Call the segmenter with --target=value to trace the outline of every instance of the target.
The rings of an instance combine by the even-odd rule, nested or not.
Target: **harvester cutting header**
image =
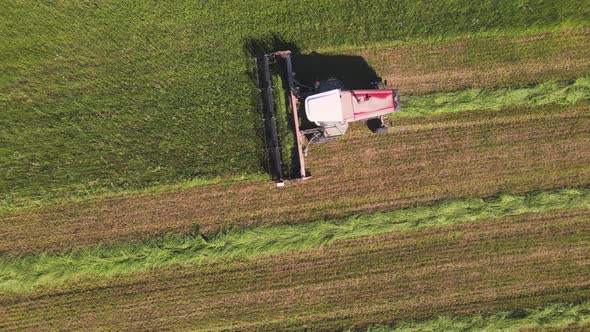
[[[321,81],[317,80],[311,85],[302,84],[295,79],[290,51],[281,51],[262,55],[257,61],[257,69],[262,75],[258,77],[263,99],[264,133],[267,147],[269,151],[271,173],[278,186],[284,186],[284,178],[305,179],[311,175],[305,166],[308,145],[315,143],[325,142],[344,135],[350,122],[372,120],[379,123],[373,132],[380,133],[387,133],[387,128],[383,120],[384,115],[396,112],[399,107],[399,96],[397,90],[380,89],[380,82],[374,82],[372,89],[347,90],[338,78],[331,78]],[[281,151],[280,135],[277,129],[277,112],[276,107],[283,107],[288,115],[288,126],[295,139],[294,151]],[[280,76],[281,84],[285,89],[277,93],[285,93],[285,105],[278,105],[273,96],[273,75]],[[292,156],[293,162],[285,175],[282,163],[287,153]],[[282,63],[282,67],[271,71],[270,64]]]

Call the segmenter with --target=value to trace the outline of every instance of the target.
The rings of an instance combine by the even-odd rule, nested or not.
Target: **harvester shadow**
[[[243,45],[245,54],[251,59],[259,59],[266,54],[278,51],[290,50],[293,63],[293,68],[296,88],[301,99],[312,92],[318,83],[333,78],[338,79],[346,89],[367,89],[374,88],[376,83],[382,81],[375,71],[363,57],[354,55],[328,54],[320,54],[315,52],[308,54],[303,54],[295,42],[288,41],[274,34],[264,38],[245,40]],[[259,88],[253,95],[252,99],[256,114],[254,126],[262,146],[264,147],[259,154],[261,166],[274,177],[272,168],[269,161],[269,152],[265,137],[263,118],[263,99]],[[275,105],[276,107],[288,110],[286,120],[294,141],[296,137],[294,129],[294,121],[289,100],[290,94],[288,81],[285,70],[275,62],[271,73],[281,77],[283,91],[273,89],[274,93],[282,93],[285,105]],[[288,153],[290,162],[282,174],[287,178],[296,178],[299,170],[299,161],[297,145],[290,147],[290,151],[281,151],[281,153]],[[250,64],[248,74],[253,83],[260,87],[260,76],[253,60]],[[299,113],[301,129],[308,129],[316,126],[307,120],[304,115],[303,100],[300,100],[300,108]],[[368,121],[367,125],[372,132],[379,125]]]
[[[297,54],[294,58],[294,66],[296,74],[296,79],[303,84],[313,84],[317,81],[324,81],[331,78],[337,78],[343,85],[347,89],[365,89],[373,87],[380,79],[376,72],[366,61],[363,57],[354,55],[324,54],[314,52],[310,54]]]

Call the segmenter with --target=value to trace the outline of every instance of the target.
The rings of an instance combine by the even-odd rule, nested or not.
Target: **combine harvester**
[[[373,120],[378,120],[379,124],[373,132],[380,133],[387,133],[387,128],[383,120],[384,115],[396,112],[399,108],[399,95],[397,90],[380,89],[380,82],[374,82],[373,89],[347,90],[337,78],[331,78],[324,81],[316,81],[312,87],[301,84],[295,80],[290,51],[279,51],[263,55],[257,61],[256,70],[263,73],[258,78],[263,98],[264,130],[266,145],[269,150],[271,173],[276,184],[280,187],[284,186],[285,177],[283,173],[281,158],[281,148],[278,132],[272,81],[270,65],[280,62],[284,65],[284,70],[280,70],[288,106],[292,119],[289,124],[296,141],[296,155],[294,163],[296,169],[288,179],[293,180],[302,180],[310,177],[310,173],[305,166],[308,145],[315,143],[325,142],[344,135],[350,122]]]

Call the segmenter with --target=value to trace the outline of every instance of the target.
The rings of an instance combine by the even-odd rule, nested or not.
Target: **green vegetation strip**
[[[367,332],[393,332],[444,331],[448,332],[471,331],[516,331],[529,328],[552,328],[563,327],[573,324],[582,325],[590,322],[590,301],[585,301],[577,304],[553,304],[541,309],[523,309],[511,311],[504,311],[489,315],[482,314],[462,317],[454,317],[442,316],[435,319],[419,322],[403,322],[391,327],[382,326],[369,328]]]
[[[547,82],[528,87],[489,89],[469,89],[455,92],[439,93],[407,97],[406,101],[402,106],[401,112],[397,113],[394,117],[421,116],[476,110],[499,110],[518,105],[538,106],[552,104],[567,106],[585,100],[590,100],[590,77],[582,77],[570,82]]]
[[[410,230],[430,226],[439,226],[488,218],[495,218],[526,213],[566,209],[590,208],[590,187],[535,193],[522,196],[505,194],[495,198],[483,199],[476,198],[446,202],[434,205],[404,209],[391,212],[359,215],[337,220],[325,220],[297,225],[260,226],[243,229],[233,229],[206,240],[196,233],[189,236],[172,235],[141,242],[127,242],[112,246],[96,246],[64,252],[48,252],[36,255],[0,259],[0,290],[18,292],[29,291],[39,287],[49,287],[86,277],[105,277],[132,273],[174,264],[197,265],[215,259],[248,258],[261,255],[316,248],[336,240],[373,235],[389,232]]]

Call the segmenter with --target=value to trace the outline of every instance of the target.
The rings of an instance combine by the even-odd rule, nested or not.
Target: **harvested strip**
[[[391,47],[376,47],[358,51],[350,51],[346,53],[363,56],[372,65],[379,74],[406,94],[423,94],[433,92],[450,91],[468,88],[482,88],[558,80],[570,80],[590,73],[590,29],[584,28],[522,36],[468,38],[442,43],[424,43],[408,45],[398,45]]]
[[[340,329],[349,326],[360,327],[406,320],[420,320],[443,315],[461,315],[544,306],[555,301],[574,302],[590,298],[590,229],[588,225],[590,209],[531,214],[494,220],[420,229],[414,231],[338,241],[319,250],[287,253],[238,262],[220,262],[195,269],[177,267],[111,280],[74,284],[62,289],[51,290],[31,295],[0,295],[0,310],[4,319],[0,323],[1,330],[78,329],[129,330],[162,329],[219,329],[286,330],[312,326],[324,330]]]
[[[197,227],[208,235],[233,226],[304,222],[324,218],[337,218],[368,211],[377,212],[443,200],[472,196],[485,197],[501,193],[520,193],[566,187],[590,185],[590,114],[586,108],[557,111],[548,107],[538,110],[521,109],[510,112],[455,114],[433,117],[422,123],[416,118],[397,121],[398,130],[389,135],[374,135],[359,129],[347,139],[313,147],[308,161],[315,177],[303,182],[290,184],[281,190],[268,183],[225,186],[209,186],[158,195],[149,195],[74,204],[44,209],[29,213],[17,213],[2,217],[0,221],[4,236],[0,240],[0,251],[11,256],[42,250],[84,246],[101,242],[148,238],[169,232],[190,233]]]
[[[177,236],[169,235],[165,237],[141,242],[135,241],[121,243],[110,247],[95,246],[79,250],[4,259],[0,259],[0,291],[29,292],[42,288],[57,287],[77,279],[105,278],[141,272],[174,264],[199,265],[215,260],[240,259],[295,250],[316,249],[333,241],[364,236],[372,236],[388,232],[413,230],[419,228],[455,224],[470,221],[497,218],[533,212],[545,212],[570,209],[590,208],[590,188],[580,188],[530,194],[525,196],[505,195],[488,200],[472,199],[457,201],[446,201],[440,204],[392,211],[387,213],[364,214],[348,218],[291,225],[265,225],[244,229],[233,229],[206,240],[199,235]]]

